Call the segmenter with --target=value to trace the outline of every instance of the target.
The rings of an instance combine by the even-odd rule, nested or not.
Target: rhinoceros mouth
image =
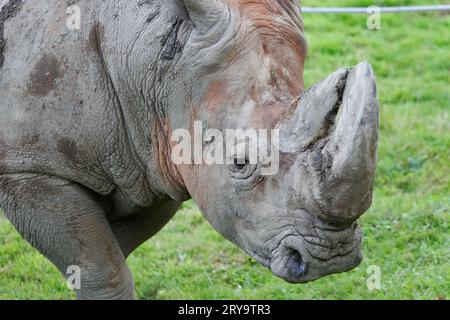
[[[361,246],[362,238],[359,226],[356,223],[345,229],[337,231],[325,231],[329,234],[323,237],[317,236],[291,235],[284,238],[273,252],[270,260],[269,267],[274,274],[279,277],[290,283],[306,283],[328,275],[350,271],[358,266],[362,262]]]
[[[298,234],[291,234],[283,238],[272,252],[271,256],[260,254],[246,248],[243,248],[245,252],[259,263],[271,270],[273,274],[286,281],[294,284],[307,283],[329,275],[346,272],[350,271],[359,266],[362,260],[361,246],[362,242],[362,233],[357,223],[353,223],[351,226],[344,229],[319,229],[325,232],[329,232],[328,236],[323,237]]]

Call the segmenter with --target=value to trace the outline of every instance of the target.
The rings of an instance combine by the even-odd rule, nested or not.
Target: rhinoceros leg
[[[124,256],[116,240],[106,219],[102,208],[89,191],[74,183],[54,177],[24,174],[0,176],[0,206],[4,208],[7,216],[19,233],[37,249],[58,267],[64,275],[70,266],[80,271],[80,288],[75,290],[79,299],[131,299],[135,298],[132,276],[126,264]]]
[[[142,212],[130,218],[114,222],[110,222],[111,228],[120,246],[125,257],[132,253],[136,248],[149,239],[163,228],[171,219],[180,207],[181,203],[172,201],[166,203],[156,206],[158,207],[146,209]]]

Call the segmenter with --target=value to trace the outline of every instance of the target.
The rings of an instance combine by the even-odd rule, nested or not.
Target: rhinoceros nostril
[[[292,250],[290,255],[287,261],[287,269],[289,276],[294,278],[296,279],[300,278],[306,274],[307,272],[306,264],[304,262],[299,252],[295,250]]]

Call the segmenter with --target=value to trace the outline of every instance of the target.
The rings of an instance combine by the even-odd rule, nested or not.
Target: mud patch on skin
[[[96,67],[96,71],[101,79],[101,83],[109,83],[112,88],[114,88],[114,85],[108,71],[102,49],[102,43],[105,38],[105,30],[103,25],[97,22],[91,27],[88,38],[84,47],[85,52],[87,52],[89,56],[93,61]]]
[[[6,45],[6,39],[4,39],[4,25],[7,20],[15,16],[19,10],[22,4],[22,0],[9,0],[9,2],[1,9],[0,14],[0,68],[2,67],[4,60],[4,52]]]
[[[101,45],[100,47],[101,42],[104,37],[104,26],[99,23],[95,23],[91,28],[89,35],[88,41],[86,47],[87,52],[92,52],[97,54],[102,57],[101,49]]]
[[[77,157],[78,159],[79,151],[76,142],[71,139],[67,138],[59,138],[57,144],[57,148],[58,152],[62,154],[65,158],[71,161],[76,161]]]
[[[40,142],[40,136],[36,134],[32,134],[34,135],[26,136],[22,139],[20,143],[22,147],[29,147],[34,146]]]
[[[48,95],[51,91],[57,89],[57,80],[62,77],[62,73],[60,68],[60,64],[58,60],[55,56],[49,54],[45,54],[35,65],[33,70],[30,76],[30,81],[27,90],[28,93],[34,96],[44,97]]]

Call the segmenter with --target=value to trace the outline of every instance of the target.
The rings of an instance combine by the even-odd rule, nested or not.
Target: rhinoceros
[[[362,233],[357,220],[372,204],[379,125],[379,110],[374,72],[368,61],[354,67],[340,69],[309,89],[304,88],[303,74],[307,48],[299,3],[295,0],[176,0],[34,1],[6,0],[0,14],[0,206],[20,234],[67,276],[76,265],[80,279],[75,289],[78,299],[135,299],[133,279],[125,260],[134,250],[162,229],[186,200],[193,199],[210,224],[221,234],[279,277],[290,283],[306,283],[327,275],[351,270],[360,264]],[[279,137],[279,169],[274,175],[261,175],[261,165],[249,162],[245,154],[235,154],[237,161],[221,164],[175,164],[170,155],[174,147],[170,133],[179,128],[192,129],[196,120],[205,127],[223,131],[229,129],[277,129]]]

